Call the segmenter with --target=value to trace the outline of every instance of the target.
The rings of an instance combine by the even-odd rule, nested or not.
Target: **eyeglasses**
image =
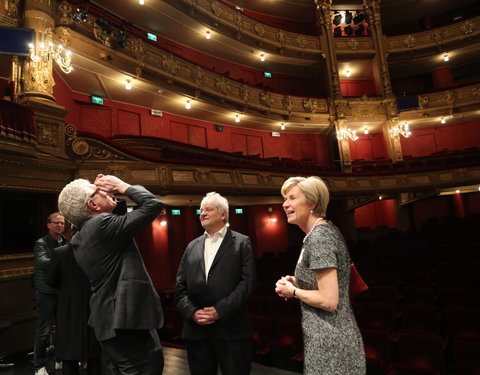
[[[65,225],[65,222],[59,221],[53,221],[50,223],[57,225]]]

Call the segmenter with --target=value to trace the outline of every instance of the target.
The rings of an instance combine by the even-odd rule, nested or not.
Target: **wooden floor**
[[[176,348],[163,347],[164,352],[165,364],[163,375],[189,375],[189,373],[185,350]],[[8,361],[12,361],[16,364],[12,369],[0,370],[0,375],[33,375],[34,373],[33,367],[31,363],[31,358],[27,357],[27,355],[18,355],[14,357],[5,359]],[[253,364],[252,368],[251,375],[298,375],[299,373],[278,369],[257,364]],[[54,370],[50,371],[50,375],[62,375],[61,370]],[[103,372],[104,375],[110,375],[110,372],[106,368]],[[51,369],[54,365],[53,360],[52,359]],[[229,374],[221,374],[225,375]]]

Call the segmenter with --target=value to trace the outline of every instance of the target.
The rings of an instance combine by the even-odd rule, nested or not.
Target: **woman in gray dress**
[[[276,291],[281,298],[296,298],[301,301],[302,321],[305,354],[304,375],[365,375],[365,357],[362,339],[351,306],[349,298],[350,260],[345,241],[336,226],[325,219],[326,211],[329,200],[329,192],[324,182],[319,177],[290,177],[282,186],[281,193],[285,200],[283,206],[288,223],[297,225],[306,233],[294,276],[284,276],[276,282]]]

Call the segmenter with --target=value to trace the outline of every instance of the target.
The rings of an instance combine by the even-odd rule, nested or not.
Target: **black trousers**
[[[63,360],[62,373],[64,375],[79,375],[79,360]],[[99,356],[92,358],[88,359],[87,363],[86,374],[89,375],[101,375],[101,360]]]
[[[189,368],[192,375],[216,375],[218,366],[220,366],[222,375],[250,375],[252,355],[252,351],[251,338],[244,340],[186,340]]]
[[[36,300],[37,320],[36,331],[34,341],[34,357],[33,361],[35,370],[45,366],[46,366],[48,358],[46,350],[50,343],[50,334],[55,322],[55,318],[57,302],[57,295],[48,293],[36,292]]]
[[[116,330],[116,335],[114,338],[100,342],[101,347],[110,360],[112,365],[112,373],[115,375],[162,375],[164,363],[162,348],[156,330],[151,330]]]

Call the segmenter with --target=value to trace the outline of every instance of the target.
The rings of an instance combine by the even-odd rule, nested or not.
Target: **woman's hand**
[[[275,290],[278,295],[286,300],[290,298],[294,297],[294,293],[296,288],[294,284],[288,279],[293,277],[291,276],[284,276],[276,282],[276,286]],[[293,278],[293,282],[295,280],[294,276]]]

